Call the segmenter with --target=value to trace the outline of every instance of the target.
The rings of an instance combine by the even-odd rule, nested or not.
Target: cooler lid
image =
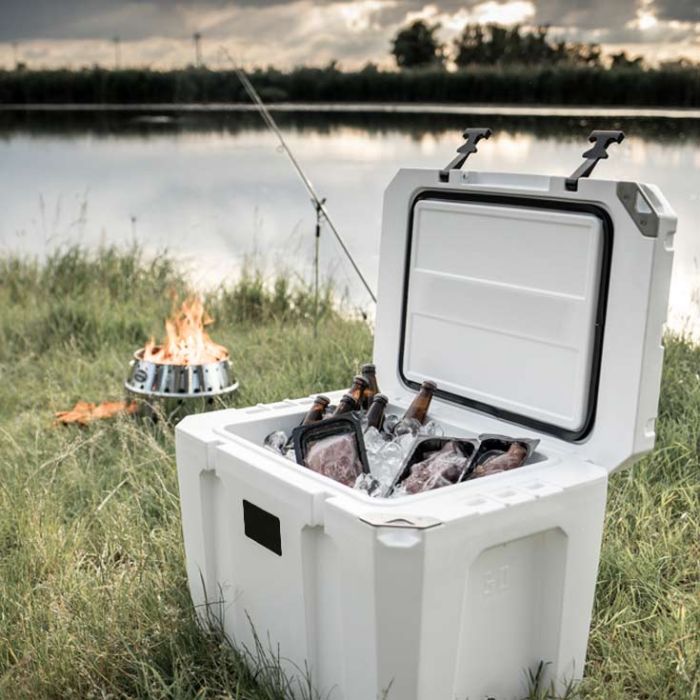
[[[666,311],[675,217],[656,189],[629,183],[583,179],[575,190],[568,189],[565,178],[457,171],[401,170],[386,192],[382,235],[375,354],[382,388],[397,395],[414,393],[425,378],[438,382],[437,399],[465,410],[465,423],[479,418],[481,427],[550,437],[611,470],[652,446],[661,368],[661,334]],[[640,209],[654,225],[639,226]],[[640,199],[629,209],[629,194]]]
[[[586,205],[572,205],[565,209],[555,202],[526,203],[506,199],[500,202],[464,194],[427,191],[413,201],[407,241],[408,250],[404,278],[404,303],[401,311],[402,331],[399,341],[399,370],[406,385],[417,387],[426,376],[437,382],[444,398],[571,439],[583,437],[591,426],[599,368],[612,235],[609,216]]]

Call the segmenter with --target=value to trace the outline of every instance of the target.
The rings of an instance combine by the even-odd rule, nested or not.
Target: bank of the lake
[[[94,425],[84,430],[53,427],[53,413],[79,400],[118,399],[131,352],[160,329],[174,289],[182,293],[187,285],[173,261],[163,257],[147,262],[137,254],[109,249],[94,254],[74,249],[38,264],[6,256],[0,259],[0,537],[0,694],[3,698],[107,697],[114,698],[235,698],[239,700],[287,700],[291,695],[273,665],[252,671],[215,635],[205,635],[196,625],[186,585],[172,430],[123,419]],[[687,700],[700,694],[700,486],[700,348],[676,335],[667,336],[656,451],[632,469],[612,478],[583,697],[610,700]],[[242,384],[238,405],[267,402],[346,385],[360,363],[371,355],[371,330],[366,324],[339,316],[324,303],[319,341],[313,341],[309,292],[284,279],[264,281],[251,275],[209,294],[206,302],[216,320],[210,333],[229,348]]]

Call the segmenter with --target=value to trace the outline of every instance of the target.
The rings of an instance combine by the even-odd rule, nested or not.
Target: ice
[[[288,435],[283,431],[275,431],[266,436],[264,442],[264,447],[283,456],[285,453],[285,447],[288,441]]]
[[[393,431],[395,436],[401,436],[406,434],[410,434],[414,437],[418,435],[422,427],[421,423],[417,420],[412,418],[403,419],[398,422]]]
[[[426,423],[420,428],[419,433],[421,436],[440,437],[444,437],[444,429],[437,421],[431,420]]]
[[[411,433],[406,433],[397,437],[394,442],[400,449],[404,458],[408,455],[416,441],[416,436]]]
[[[396,426],[399,422],[400,419],[398,415],[394,414],[389,414],[385,416],[383,424],[383,430],[387,435],[392,435]]]
[[[374,495],[383,495],[388,491],[401,467],[404,456],[400,446],[394,442],[386,441],[378,451],[374,452],[368,452],[368,459],[371,473],[380,484],[380,488],[375,491]]]
[[[370,427],[365,431],[364,435],[365,447],[368,455],[378,452],[387,442],[381,433],[375,427]]]
[[[364,492],[371,496],[375,495],[379,495],[378,491],[380,491],[382,487],[381,483],[372,474],[362,473],[357,478],[354,485],[354,488]]]

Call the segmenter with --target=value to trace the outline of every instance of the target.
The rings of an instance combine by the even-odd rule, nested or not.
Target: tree
[[[474,64],[487,65],[521,64],[526,65],[571,64],[596,66],[600,64],[601,50],[597,44],[569,44],[563,41],[553,42],[549,39],[549,29],[546,25],[524,30],[518,24],[510,28],[496,24],[481,25],[468,23],[454,43],[455,64],[461,68]]]
[[[433,66],[442,66],[444,59],[444,48],[435,35],[440,26],[439,24],[430,26],[421,20],[417,20],[407,27],[400,30],[392,42],[392,53],[400,69],[406,69]]]
[[[623,51],[619,53],[611,55],[611,68],[616,69],[620,68],[627,69],[642,69],[644,66],[643,58],[640,56],[631,58]]]

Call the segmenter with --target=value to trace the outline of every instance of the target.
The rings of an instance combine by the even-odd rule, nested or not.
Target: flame
[[[165,323],[167,339],[160,346],[151,338],[144,348],[142,359],[160,364],[195,365],[216,362],[228,357],[227,349],[211,340],[204,328],[214,321],[205,311],[201,299],[194,296],[184,300],[180,308],[175,311]]]
[[[134,414],[138,409],[138,404],[135,402],[128,403],[121,401],[107,402],[103,402],[99,404],[90,403],[85,401],[78,401],[72,410],[56,412],[56,423],[67,425],[73,423],[84,426],[93,421],[110,418],[120,414]]]

